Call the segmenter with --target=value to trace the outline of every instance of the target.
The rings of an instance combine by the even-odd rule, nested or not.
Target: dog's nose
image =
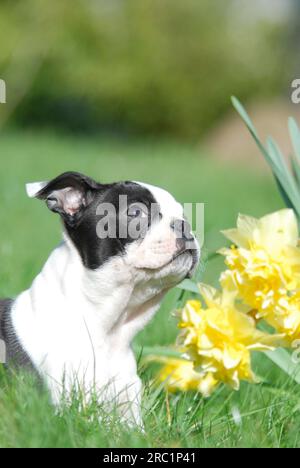
[[[193,236],[191,231],[191,227],[188,221],[181,219],[177,219],[172,221],[170,226],[173,231],[174,231],[177,238],[177,239],[181,239],[184,241],[189,241],[193,240]]]

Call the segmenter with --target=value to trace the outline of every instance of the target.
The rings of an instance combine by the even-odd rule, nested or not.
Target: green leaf
[[[199,294],[199,289],[196,283],[193,281],[189,279],[186,279],[180,283],[177,287],[178,288],[183,290],[188,291]]]
[[[267,150],[261,142],[250,118],[241,103],[234,97],[232,97],[232,101],[233,105],[244,121],[266,161],[269,165],[276,179],[279,189],[284,200],[287,205],[288,206],[294,209],[294,210],[300,219],[300,193],[297,184],[294,179],[287,166],[285,159],[276,143],[270,138],[268,138],[267,145]],[[292,124],[292,129],[295,140],[296,137],[295,125]]]
[[[293,155],[290,160],[291,160],[291,164],[294,176],[295,179],[298,187],[300,187],[300,166],[297,161],[295,157]]]
[[[290,377],[297,383],[300,384],[300,365],[294,363],[290,354],[286,350],[282,349],[277,349],[274,351],[268,351],[264,353],[267,357],[281,369]]]
[[[289,131],[294,150],[296,159],[299,167],[300,163],[300,131],[298,126],[294,118],[290,117],[288,121]]]
[[[232,96],[231,99],[232,103],[234,107],[240,115],[246,124],[249,129],[256,137],[258,140],[258,136],[255,128],[248,114],[243,106],[238,99],[234,96]]]
[[[277,169],[273,171],[278,184],[282,194],[287,206],[294,208],[295,212],[300,216],[300,196],[298,188],[296,183],[287,166],[286,161],[279,148],[275,141],[269,136],[267,142],[269,153],[272,157],[272,159],[277,161]]]
[[[276,176],[275,175],[275,180],[279,190],[281,196],[284,202],[287,207],[292,209],[295,211],[294,205],[293,204],[287,195],[281,184]]]
[[[264,146],[261,142],[259,138],[255,128],[250,118],[245,109],[235,96],[231,98],[233,105],[245,123],[254,139],[257,145],[263,154],[268,164],[272,167],[272,166],[276,166],[276,161],[273,161]]]

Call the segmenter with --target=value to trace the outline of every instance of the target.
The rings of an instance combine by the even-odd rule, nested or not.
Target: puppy
[[[6,344],[6,360],[9,365],[24,365],[36,371],[48,387],[54,404],[59,404],[63,398],[69,398],[74,387],[81,389],[87,402],[96,389],[99,402],[117,403],[122,419],[131,423],[142,425],[140,410],[141,385],[131,344],[134,337],[153,317],[167,291],[193,273],[199,260],[199,246],[184,216],[182,206],[165,190],[145,184],[130,181],[107,184],[102,184],[82,174],[69,171],[50,181],[26,185],[28,195],[45,201],[50,210],[61,215],[64,241],[54,250],[40,273],[34,280],[30,288],[13,300],[0,301],[0,337]]]

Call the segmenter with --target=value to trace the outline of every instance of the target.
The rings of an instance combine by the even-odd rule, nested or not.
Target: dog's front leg
[[[130,427],[138,427],[143,429],[143,424],[141,412],[142,383],[137,375],[129,377],[126,375],[120,373],[117,377],[113,378],[104,390],[102,389],[99,393],[100,397],[99,401],[107,413],[108,412],[115,413],[123,423]]]
[[[87,379],[79,381],[80,379],[76,378],[70,379],[65,379],[60,382],[56,380],[48,378],[47,380],[51,401],[57,412],[60,411],[65,405],[69,406],[74,398],[76,394],[80,400],[80,407],[83,408],[93,402],[95,397],[99,400],[99,405],[106,413],[117,414],[121,421],[130,427],[137,427],[143,429],[143,423],[141,413],[142,384],[137,374],[133,375],[128,375],[122,370],[117,376],[112,378],[106,384],[102,381],[94,381]]]
[[[143,424],[141,412],[142,385],[140,380],[137,375],[135,381],[128,383],[125,388],[122,389],[117,396],[118,408],[120,416],[122,420],[126,424],[132,427],[138,427],[143,429]]]

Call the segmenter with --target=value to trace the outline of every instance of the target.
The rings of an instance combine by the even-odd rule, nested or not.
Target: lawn
[[[26,182],[49,179],[66,170],[80,171],[104,182],[123,179],[139,180],[162,186],[170,191],[182,202],[205,202],[205,251],[210,252],[225,244],[219,230],[233,226],[238,212],[260,216],[283,206],[270,174],[249,166],[224,166],[203,154],[199,148],[165,141],[120,141],[116,139],[77,137],[48,133],[11,133],[1,134],[0,145],[1,171],[0,175],[1,221],[0,252],[1,256],[0,285],[0,297],[14,296],[29,285],[42,266],[51,250],[61,239],[59,219],[47,210],[43,203],[26,197],[24,187]],[[176,288],[167,297],[153,322],[136,338],[135,346],[139,353],[140,371],[145,387],[143,402],[145,433],[124,428],[113,418],[109,420],[103,416],[101,424],[97,421],[100,410],[94,405],[79,414],[76,398],[72,407],[57,415],[48,402],[47,394],[39,390],[27,376],[19,375],[9,379],[2,371],[0,378],[0,447],[141,447],[167,447],[298,446],[300,389],[262,355],[255,358],[255,369],[264,379],[264,383],[251,386],[243,383],[239,393],[221,387],[210,399],[205,400],[194,394],[166,395],[162,389],[151,386],[152,369],[145,369],[140,351],[143,347],[173,343],[176,335],[176,323],[171,313],[176,305],[180,291]],[[203,280],[214,284],[221,264],[218,258],[208,263]]]

